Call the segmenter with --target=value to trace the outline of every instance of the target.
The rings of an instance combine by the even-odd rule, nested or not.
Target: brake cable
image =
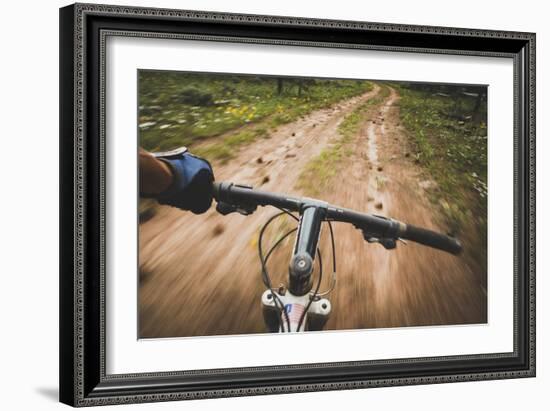
[[[278,322],[281,322],[283,315],[286,320],[288,333],[290,331],[290,320],[282,302],[276,292],[273,288],[266,265],[268,256],[273,252],[274,246],[269,250],[268,255],[264,258],[263,256],[262,241],[264,233],[268,226],[277,218],[286,213],[296,219],[296,217],[286,210],[282,210],[281,212],[276,214],[269,218],[267,222],[262,227],[260,231],[258,243],[258,248],[262,271],[262,278],[265,285],[270,290],[274,300],[275,307],[279,310],[279,314],[281,318]],[[285,237],[291,234],[292,231],[285,234],[276,244],[277,247]],[[281,330],[284,332],[284,327],[281,323]]]
[[[329,227],[331,243],[332,253],[333,268],[331,285],[327,291],[320,293],[317,291],[319,290],[322,278],[322,259],[319,248],[317,248],[318,257],[319,261],[319,278],[316,289],[311,297],[300,319],[297,331],[299,331],[301,325],[304,319],[306,314],[310,307],[312,303],[317,297],[321,297],[326,295],[333,291],[335,287],[336,281],[336,257],[334,235],[332,225],[330,220],[327,220]]]
[[[313,294],[309,296],[309,300],[300,317],[296,331],[297,332],[299,331],[301,326],[310,307],[316,296],[321,284],[323,268],[322,262],[322,258],[319,247],[318,249],[317,247],[317,252],[319,264],[319,277],[316,288]]]
[[[336,285],[336,258],[335,245],[334,234],[332,224],[330,220],[326,220],[327,224],[328,223],[330,234],[331,243],[333,268],[330,287],[326,291],[317,293],[317,297],[322,297],[327,295],[331,293],[334,289]]]

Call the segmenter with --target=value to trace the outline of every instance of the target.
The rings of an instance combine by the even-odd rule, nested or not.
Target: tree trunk
[[[277,81],[277,94],[280,95],[282,94],[283,88],[283,80],[282,78],[278,78]]]
[[[481,104],[483,100],[483,95],[480,91],[477,96],[473,112],[472,119],[475,124],[479,124],[481,121],[481,114],[480,112]]]

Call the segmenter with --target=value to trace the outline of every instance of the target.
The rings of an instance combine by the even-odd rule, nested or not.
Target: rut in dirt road
[[[360,232],[349,226],[339,225],[335,229],[338,261],[338,284],[336,292],[332,296],[333,314],[325,329],[340,329],[448,324],[481,323],[486,322],[486,295],[483,286],[483,273],[479,267],[469,265],[466,258],[458,257],[410,242],[404,244],[399,242],[395,250],[387,250],[378,244],[368,244],[362,240]],[[339,174],[347,177],[344,184],[335,184],[323,199],[333,203],[346,199],[346,207],[394,218],[409,223],[438,231],[445,232],[435,207],[429,200],[423,187],[433,186],[434,182],[427,180],[425,172],[406,156],[408,146],[403,129],[399,126],[398,95],[394,89],[390,89],[390,94],[371,119],[364,124],[353,145],[353,156],[345,161],[347,165]],[[328,247],[328,242],[325,238],[323,247]],[[351,305],[352,309],[338,310]]]
[[[212,210],[200,217],[166,207],[159,207],[156,216],[140,225],[140,336],[158,337],[256,333],[265,331],[259,298],[264,290],[260,277],[260,266],[257,254],[258,229],[275,210],[261,208],[251,216],[231,215],[223,217]],[[338,265],[336,288],[329,297],[334,311],[325,329],[348,329],[421,325],[479,323],[486,322],[486,297],[483,272],[467,258],[458,257],[411,243],[398,245],[397,249],[388,251],[378,244],[367,244],[358,230],[343,224],[334,224]],[[318,197],[322,200],[360,211],[384,215],[417,225],[445,232],[437,211],[423,188],[434,184],[406,154],[407,138],[399,123],[399,95],[390,87],[389,94],[380,104],[364,112],[359,131],[346,145],[350,155],[340,158],[337,173]],[[260,140],[244,148],[226,165],[214,164],[216,179],[248,184],[270,191],[287,192],[302,195],[296,184],[303,167],[338,140],[338,127],[347,116],[386,87],[376,85],[372,91],[311,114],[293,123],[282,126],[268,139]],[[288,265],[290,240],[285,252],[277,252],[270,263],[275,285],[285,280]],[[328,234],[324,232],[321,242],[328,267],[330,262]],[[327,289],[330,275],[325,275],[321,289]]]

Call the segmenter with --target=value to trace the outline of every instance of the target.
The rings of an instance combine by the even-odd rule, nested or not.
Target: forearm
[[[144,195],[154,196],[163,192],[170,187],[173,181],[173,176],[171,168],[163,161],[156,158],[151,154],[140,147],[139,150],[139,164],[140,186],[140,193]]]

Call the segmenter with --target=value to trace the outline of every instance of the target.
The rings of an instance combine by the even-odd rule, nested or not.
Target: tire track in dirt
[[[347,225],[335,224],[338,281],[335,292],[331,296],[333,312],[325,329],[342,329],[449,324],[484,323],[487,319],[484,273],[478,265],[472,263],[466,243],[464,256],[455,256],[410,242],[406,245],[399,242],[395,250],[386,250],[379,244],[367,244],[362,238],[361,232]],[[346,165],[339,173],[338,181],[322,196],[323,200],[350,208],[390,217],[419,226],[445,232],[436,208],[429,200],[424,187],[434,186],[434,182],[426,179],[425,172],[406,155],[407,139],[399,121],[398,93],[390,87],[390,94],[378,109],[374,118],[366,119],[353,144],[352,156],[345,159]],[[326,250],[330,249],[326,234],[321,246]]]
[[[240,215],[220,216],[212,209],[204,215],[198,216],[168,207],[158,207],[158,211],[152,219],[140,225],[140,273],[139,304],[140,336],[145,337],[164,337],[265,332],[260,305],[260,296],[264,289],[260,276],[256,242],[259,227],[274,210],[262,208],[248,218]],[[336,104],[332,107],[316,111],[295,122],[280,127],[267,139],[260,139],[239,151],[228,164],[214,164],[216,179],[248,184],[267,190],[287,192],[292,190],[303,166],[311,159],[316,157],[338,134],[338,127],[346,115],[378,93],[380,88],[376,85],[372,91]],[[286,274],[286,262],[283,266]]]

